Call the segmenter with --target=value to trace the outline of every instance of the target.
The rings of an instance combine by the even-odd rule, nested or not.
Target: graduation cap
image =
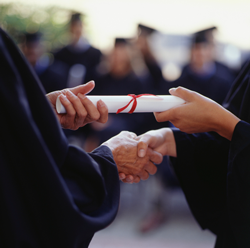
[[[212,32],[215,30],[217,30],[217,27],[213,26],[212,27],[198,31],[199,32],[194,33],[193,37],[192,44],[205,43],[212,43],[213,41],[213,37]]]
[[[216,26],[212,26],[212,27],[207,28],[199,31],[195,33],[194,32],[193,38],[193,42],[192,42],[193,44],[204,43],[212,43],[213,41],[213,31],[217,30],[217,27]]]
[[[138,30],[139,36],[140,34],[143,35],[150,35],[158,30],[155,29],[142,24],[138,24],[137,28]]]
[[[117,37],[119,38],[115,38],[115,46],[120,45],[129,45],[131,40],[133,39],[127,38]]]
[[[23,33],[23,40],[26,44],[29,43],[35,43],[40,41],[42,36],[42,33],[38,32],[33,33],[25,32],[27,33]]]
[[[78,21],[82,22],[82,20],[83,14],[79,13],[75,13],[71,15],[70,23],[78,22]]]
[[[217,30],[217,27],[215,26],[213,26],[208,28],[195,32],[198,33],[207,33]]]

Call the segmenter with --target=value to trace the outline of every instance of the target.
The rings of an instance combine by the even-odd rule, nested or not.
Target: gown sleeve
[[[0,128],[0,222],[0,247],[12,247],[19,248],[23,247],[48,248],[58,247],[63,248],[87,248],[94,233],[109,225],[115,217],[118,209],[119,201],[119,180],[116,166],[110,149],[103,145],[91,153],[87,153],[83,150],[73,146],[69,146],[58,121],[46,97],[39,80],[30,67],[27,62],[14,43],[4,31],[0,29],[0,111],[1,115]]]
[[[174,169],[182,187],[191,210],[195,218],[203,229],[208,228],[217,235],[216,247],[236,247],[245,248],[250,247],[250,193],[250,131],[250,124],[241,120],[235,128],[231,142],[214,133],[186,134],[174,129],[174,134],[177,146],[177,158],[171,158]]]
[[[250,247],[250,182],[250,124],[241,120],[236,126],[230,145],[227,178],[228,190],[227,188],[228,200],[227,204],[228,208],[228,213],[230,222],[234,236],[239,247]]]
[[[214,133],[186,134],[174,128],[174,134],[177,146],[177,158],[170,158],[175,172],[186,197],[187,201],[194,216],[203,229],[210,229],[212,232],[217,233],[218,221],[225,208],[226,200],[226,180],[229,145],[229,141]]]

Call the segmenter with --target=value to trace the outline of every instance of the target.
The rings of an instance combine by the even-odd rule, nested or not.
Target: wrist
[[[221,107],[223,110],[219,116],[219,118],[217,118],[215,130],[218,134],[227,139],[231,141],[235,127],[240,120],[240,119],[233,114],[227,110]]]

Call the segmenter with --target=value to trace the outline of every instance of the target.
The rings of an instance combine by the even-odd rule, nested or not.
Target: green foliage
[[[18,43],[20,42],[21,33],[28,32],[32,33],[38,31],[43,33],[43,39],[47,50],[52,50],[56,48],[60,47],[68,43],[68,31],[67,27],[72,11],[55,7],[44,8],[40,8],[19,4],[4,4],[0,5],[0,23],[1,27],[7,31],[14,40]]]

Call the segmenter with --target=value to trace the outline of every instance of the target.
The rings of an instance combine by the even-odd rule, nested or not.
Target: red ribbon
[[[118,110],[116,114],[119,114],[120,113],[128,107],[131,103],[132,101],[133,103],[133,104],[129,112],[128,113],[132,114],[135,110],[137,106],[137,98],[144,96],[153,96],[158,97],[152,94],[139,94],[141,95],[128,94],[128,96],[132,97],[132,98],[127,105],[119,109]]]

